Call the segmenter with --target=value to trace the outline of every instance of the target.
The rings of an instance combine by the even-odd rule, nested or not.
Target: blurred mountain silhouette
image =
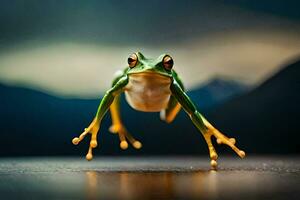
[[[196,89],[189,92],[189,96],[201,110],[207,110],[220,104],[236,96],[238,96],[246,92],[250,88],[246,85],[232,79],[226,78],[227,77],[216,76],[200,86]]]
[[[1,97],[0,104],[1,113],[0,114],[1,128],[0,126],[1,138],[0,143],[1,155],[26,155],[55,154],[65,147],[63,145],[69,143],[67,142],[63,132],[78,131],[75,126],[79,125],[84,126],[83,120],[95,114],[91,112],[97,105],[97,101],[67,100],[58,98],[33,90],[16,87],[12,87],[1,85],[0,90]],[[58,149],[51,150],[53,147]]]
[[[299,119],[299,86],[300,62],[296,62],[284,68],[260,86],[253,90],[248,90],[248,87],[234,81],[215,78],[195,90],[190,91],[189,95],[213,124],[230,137],[236,137],[239,146],[247,152],[258,153],[298,153],[299,140],[298,131],[296,124]],[[71,144],[71,139],[79,135],[92,119],[97,109],[100,100],[64,99],[51,96],[34,90],[0,85],[0,119],[1,123],[0,130],[1,137],[0,144],[0,156],[42,155],[85,155],[89,137],[76,147]],[[207,147],[201,135],[185,113],[181,111],[173,123],[167,124],[160,120],[158,113],[145,113],[136,111],[129,107],[122,96],[121,115],[128,130],[143,143],[143,148],[137,151],[130,147],[125,151],[119,150],[119,140],[117,135],[108,133],[108,129],[111,123],[109,114],[104,118],[98,137],[100,146],[94,150],[96,155],[111,155],[116,154],[120,155],[179,154],[198,154],[207,152]]]
[[[232,135],[238,134],[236,137],[241,141],[240,145],[251,152],[260,153],[258,152],[271,153],[276,153],[280,154],[285,153],[299,153],[300,151],[299,123],[300,115],[300,61],[297,61],[284,68],[268,80],[255,89],[246,94],[229,101],[209,112],[208,118],[212,120],[216,126],[225,132]]]

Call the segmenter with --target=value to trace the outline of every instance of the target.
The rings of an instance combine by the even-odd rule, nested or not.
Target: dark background
[[[208,34],[252,27],[269,30],[273,25],[264,21],[250,20],[244,23],[233,14],[223,19],[223,5],[228,5],[261,15],[271,15],[291,22],[295,25],[281,25],[282,30],[296,29],[300,22],[299,3],[295,1],[242,1],[223,1],[115,1],[61,1],[1,1],[0,12],[0,45],[2,53],[16,45],[27,43],[36,45],[45,41],[74,41],[84,43],[107,44],[117,46],[136,45],[150,47],[180,43],[192,38]],[[298,154],[300,142],[298,127],[300,106],[300,66],[299,57],[295,56],[281,64],[276,72],[257,85],[247,85],[239,81],[221,78],[217,76],[187,92],[205,116],[226,135],[236,138],[238,146],[247,153],[264,154]],[[26,84],[2,84],[0,86],[0,156],[48,155],[84,155],[87,149],[88,138],[78,146],[72,146],[71,139],[76,136],[89,124],[95,113],[100,99],[65,98],[45,93],[40,90],[26,88]],[[171,125],[160,121],[158,113],[144,113],[135,111],[122,99],[122,116],[129,131],[144,144],[142,150],[135,150],[130,147],[125,151],[119,150],[119,140],[117,136],[109,133],[110,119],[109,114],[104,119],[98,136],[99,146],[95,151],[95,155],[121,155],[208,154],[205,142],[186,114],[182,111]],[[222,146],[217,149],[221,152],[229,152]]]

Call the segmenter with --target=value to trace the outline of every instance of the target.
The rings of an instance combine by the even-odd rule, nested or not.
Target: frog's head
[[[169,55],[165,54],[161,55],[156,59],[149,59],[139,52],[130,55],[128,59],[128,69],[127,74],[148,73],[154,73],[170,77],[172,76],[172,68],[174,63],[172,58]]]

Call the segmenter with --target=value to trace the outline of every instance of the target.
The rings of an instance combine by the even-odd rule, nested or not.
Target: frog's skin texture
[[[226,137],[209,123],[197,109],[184,90],[183,84],[173,68],[173,60],[170,56],[165,54],[160,56],[156,59],[148,59],[139,52],[131,55],[128,59],[128,65],[124,70],[117,73],[116,77],[113,81],[112,86],[105,94],[99,105],[95,118],[79,137],[75,137],[72,141],[76,146],[90,132],[91,138],[88,152],[86,156],[87,161],[93,159],[92,149],[97,147],[97,134],[100,127],[101,121],[108,109],[110,109],[112,120],[112,125],[109,130],[119,135],[120,142],[120,146],[123,150],[128,148],[128,141],[137,149],[142,148],[142,144],[129,133],[123,124],[120,115],[119,102],[120,104],[120,94],[124,91],[126,99],[130,106],[137,110],[145,112],[160,112],[160,118],[168,123],[172,122],[182,107],[185,112],[187,113],[194,124],[202,134],[208,146],[211,162],[211,168],[217,168],[217,154],[211,140],[212,135],[216,138],[218,144],[225,144],[229,146],[242,158],[245,156],[245,152],[238,149],[235,145],[235,139]]]

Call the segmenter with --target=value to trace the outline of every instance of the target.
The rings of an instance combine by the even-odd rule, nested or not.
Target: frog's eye
[[[168,55],[166,55],[163,59],[163,65],[165,69],[170,70],[172,69],[174,62],[172,58],[173,57],[171,57]]]
[[[138,59],[137,55],[134,53],[129,56],[127,62],[128,60],[128,64],[130,68],[132,68],[136,66]]]

